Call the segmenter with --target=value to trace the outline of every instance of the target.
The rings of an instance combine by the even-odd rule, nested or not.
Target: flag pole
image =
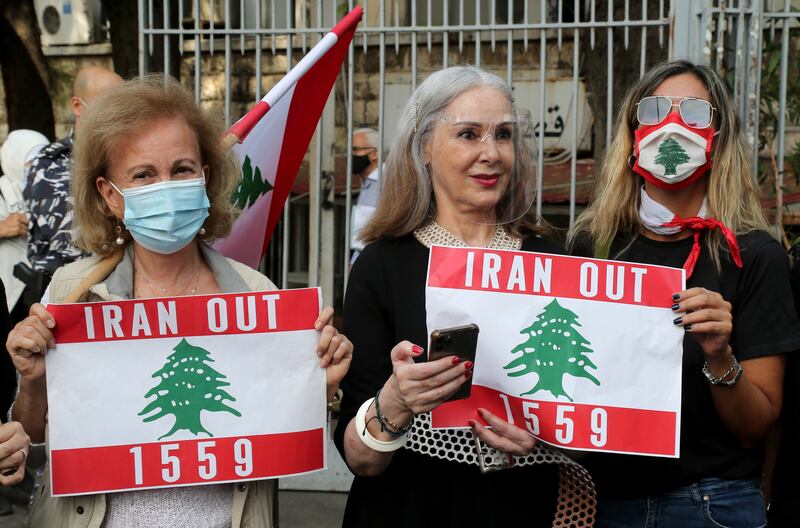
[[[363,17],[364,11],[362,7],[356,6],[300,60],[297,65],[293,68],[249,111],[240,120],[233,124],[222,139],[222,144],[226,149],[230,149],[235,145],[242,142],[257,123],[297,82],[316,62],[322,56],[335,46],[340,36],[352,27],[358,24]]]

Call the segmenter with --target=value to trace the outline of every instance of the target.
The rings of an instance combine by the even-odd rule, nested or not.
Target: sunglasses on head
[[[673,107],[678,107],[681,118],[687,126],[700,129],[706,128],[712,125],[714,108],[708,101],[702,99],[687,97],[650,96],[642,98],[637,105],[637,119],[641,125],[655,125],[661,123],[671,111]],[[677,105],[672,101],[676,99],[680,99]]]

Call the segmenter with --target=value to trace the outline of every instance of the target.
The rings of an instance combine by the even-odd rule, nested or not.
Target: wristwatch
[[[712,385],[725,386],[732,386],[736,384],[741,376],[743,371],[743,368],[737,360],[735,356],[731,355],[733,362],[729,369],[719,377],[715,377],[708,368],[708,364],[706,361],[701,369],[703,373]]]

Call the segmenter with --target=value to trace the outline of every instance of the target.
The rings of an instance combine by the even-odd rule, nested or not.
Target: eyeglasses
[[[715,108],[706,100],[688,97],[654,96],[647,96],[637,103],[637,119],[641,125],[655,125],[661,123],[671,111],[672,107],[678,107],[681,118],[687,126],[700,129],[706,128],[711,125]],[[680,99],[677,104],[672,103],[674,99]]]

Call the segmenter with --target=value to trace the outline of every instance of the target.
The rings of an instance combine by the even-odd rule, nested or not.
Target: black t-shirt
[[[772,494],[769,512],[769,528],[795,528],[797,524],[797,506],[800,502],[800,488],[797,484],[797,476],[800,472],[800,411],[800,355],[794,353],[787,361],[784,383],[784,390],[781,423],[781,436],[780,447],[775,465],[772,484]],[[800,313],[800,245],[796,244],[789,252],[792,263],[790,277],[794,298],[795,309]]]
[[[747,449],[741,446],[735,437],[723,424],[714,407],[710,384],[701,371],[704,361],[703,352],[693,335],[686,334],[683,344],[681,429],[680,458],[676,459],[605,454],[593,454],[583,462],[593,477],[600,497],[611,498],[630,498],[657,494],[710,477],[733,479],[759,477],[762,464],[762,447]],[[721,275],[715,268],[701,237],[701,253],[692,275],[687,282],[687,288],[702,287],[718,292],[732,304],[733,328],[730,344],[734,354],[746,366],[745,360],[800,350],[800,325],[797,320],[790,287],[787,255],[781,246],[767,233],[758,231],[737,237],[744,267],[737,268],[725,251],[721,252]],[[665,242],[637,236],[633,241],[618,239],[612,244],[610,259],[682,268],[693,245],[693,238]],[[592,245],[587,239],[579,240],[571,253],[583,256],[592,256]]]
[[[528,527],[551,526],[558,489],[558,474],[556,466],[544,465],[507,469],[482,476],[477,466],[456,463],[401,449],[395,453],[390,465],[381,475],[374,477],[355,477],[348,499],[343,523],[345,527],[384,527],[515,526],[522,517]],[[353,360],[348,374],[341,384],[344,394],[339,422],[334,437],[339,452],[344,456],[343,440],[346,427],[364,401],[375,395],[392,373],[390,351],[399,341],[406,340],[424,347],[427,343],[425,287],[429,250],[409,235],[395,240],[382,240],[366,247],[352,268],[344,303],[344,332],[354,344]],[[522,250],[563,254],[559,247],[538,238],[524,240]]]

